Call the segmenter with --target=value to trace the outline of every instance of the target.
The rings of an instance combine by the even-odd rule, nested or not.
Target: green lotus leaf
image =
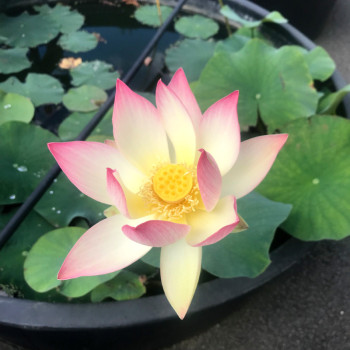
[[[92,226],[103,218],[103,212],[108,206],[92,199],[80,192],[67,178],[64,174],[60,174],[36,205],[35,210],[50,223],[56,227],[68,226],[74,218],[79,217],[87,219]]]
[[[25,297],[28,298],[34,298],[36,293],[33,292],[31,288],[29,288],[23,277],[23,266],[25,257],[33,244],[45,233],[53,228],[50,224],[37,214],[35,212],[31,212],[23,221],[15,232],[1,249],[0,256],[0,285],[8,286]],[[16,209],[0,214],[0,231],[4,228],[6,224],[16,211]]]
[[[13,204],[23,202],[35,188],[43,177],[55,162],[47,147],[47,143],[53,141],[60,141],[57,137],[48,131],[34,125],[13,121],[0,125],[0,170],[0,204]]]
[[[113,70],[113,65],[98,60],[88,62],[84,62],[76,67],[70,70],[72,78],[72,83],[74,86],[87,85],[93,85],[98,87],[102,89],[109,89],[115,86],[117,77],[119,79],[119,73]]]
[[[59,45],[65,50],[70,51],[76,53],[89,51],[95,48],[98,44],[98,38],[93,34],[82,30],[80,31],[73,32],[66,34],[62,35],[58,41],[58,45]]]
[[[235,22],[237,22],[246,28],[255,28],[266,22],[270,22],[279,24],[283,24],[288,22],[287,19],[282,16],[278,11],[274,11],[270,13],[264,18],[262,20],[252,21],[245,19],[236,13],[233,9],[226,5],[220,9],[221,14]]]
[[[21,15],[14,17],[7,16],[3,14],[0,14],[0,33],[3,38],[1,41],[9,46],[22,48],[35,47],[41,44],[47,43],[56,37],[59,33],[59,26],[44,15],[39,14],[35,15],[32,15],[27,12],[23,12]]]
[[[291,214],[282,226],[288,233],[302,240],[310,241],[324,239],[340,239],[350,234],[350,218],[349,214],[350,206],[349,202],[350,194],[350,121],[339,117],[327,116],[315,116],[307,120],[302,119],[296,120],[280,130],[289,134],[289,139],[281,151],[268,175],[258,188],[259,192],[273,200],[292,204],[293,208]]]
[[[29,123],[32,119],[34,115],[34,107],[31,101],[26,97],[17,94],[11,93],[6,93],[0,90],[0,125],[8,121],[20,121],[25,123]]]
[[[61,102],[64,91],[59,81],[53,77],[45,74],[29,73],[24,83],[20,82],[16,77],[10,77],[5,81],[0,84],[0,89],[5,91],[14,93],[29,97],[35,106],[52,103],[57,104]]]
[[[31,62],[27,59],[27,48],[14,48],[12,49],[0,49],[0,73],[5,74],[13,73],[21,71],[31,66]]]
[[[335,114],[337,108],[342,101],[345,96],[350,92],[350,84],[348,85],[347,85],[341,89],[333,93],[326,95],[323,97],[321,99],[318,106],[317,113],[322,114]]]
[[[84,85],[77,88],[71,88],[63,97],[63,103],[66,107],[68,109],[72,111],[85,112],[93,111],[98,109],[100,105],[104,103],[107,98],[107,94],[101,89],[95,86],[89,85]]]
[[[273,130],[294,119],[310,116],[315,113],[318,97],[316,90],[312,86],[312,80],[303,55],[294,47],[285,46],[279,49],[274,48],[257,39],[252,39],[239,51],[231,54],[224,51],[216,52],[207,64],[194,88],[194,92],[203,111],[212,104],[235,90],[240,90],[240,97],[238,109],[241,126],[256,125],[258,113],[266,125]]]
[[[31,288],[40,293],[46,292],[54,288],[58,288],[59,292],[64,295],[70,297],[79,297],[85,295],[98,285],[114,277],[119,272],[114,272],[109,274],[96,276],[80,277],[72,280],[62,281],[57,279],[58,272],[65,258],[73,246],[85,231],[82,227],[66,227],[51,231],[40,237],[30,250],[24,262],[24,278]]]
[[[199,15],[190,16],[182,17],[175,23],[175,30],[186,37],[193,38],[207,39],[211,37],[217,33],[219,29],[219,25],[213,20],[209,18]]]
[[[110,298],[118,301],[135,299],[140,297],[147,291],[144,285],[141,281],[139,276],[132,272],[126,270],[122,270],[115,278],[108,281],[100,285],[93,290],[91,294],[91,302],[100,302],[105,299]]]
[[[160,6],[161,14],[161,16],[159,16],[157,6],[155,5],[143,5],[145,6],[141,6],[135,11],[134,15],[136,20],[137,20],[143,24],[148,25],[154,27],[159,27],[166,19],[171,13],[174,10],[170,7],[166,6]]]
[[[225,278],[242,277],[254,277],[263,272],[270,263],[269,250],[276,229],[288,216],[291,210],[291,205],[271,201],[256,193],[252,193],[238,200],[237,205],[237,209],[239,213],[249,225],[248,229],[244,231],[236,233],[232,233],[220,241],[215,244],[203,247],[203,255],[202,268],[219,277]]]
[[[194,81],[198,79],[201,72],[207,63],[214,53],[215,45],[214,41],[206,41],[199,39],[185,39],[175,45],[166,50],[166,54],[165,61],[167,66],[171,72],[175,72],[178,68],[182,67],[186,74],[188,81]]]
[[[233,34],[224,40],[218,41],[215,50],[216,53],[224,51],[230,53],[234,53],[242,49],[249,40],[249,38],[245,36],[238,34]]]
[[[46,5],[38,6],[34,6],[35,10],[48,19],[53,23],[55,23],[58,27],[60,32],[65,34],[77,31],[84,23],[84,16],[79,13],[79,12],[75,10],[71,10],[70,6],[65,6],[61,4],[57,4],[53,7]]]

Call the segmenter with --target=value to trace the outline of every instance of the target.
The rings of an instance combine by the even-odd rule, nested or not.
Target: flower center
[[[158,169],[153,177],[153,189],[156,194],[164,201],[168,203],[179,203],[189,194],[192,189],[193,185],[192,173],[181,164],[168,164]]]

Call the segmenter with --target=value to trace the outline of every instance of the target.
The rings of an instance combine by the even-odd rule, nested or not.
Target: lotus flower
[[[184,317],[192,300],[198,281],[201,268],[202,246],[217,242],[244,224],[237,213],[236,200],[252,191],[264,178],[287,138],[287,134],[261,136],[241,142],[237,112],[238,90],[215,103],[202,115],[182,69],[178,69],[168,86],[159,80],[156,91],[156,108],[147,100],[132,91],[121,81],[117,80],[113,117],[114,141],[108,140],[104,143],[78,141],[72,142],[50,143],[49,148],[61,168],[73,184],[82,192],[93,199],[116,207],[120,213],[109,211],[109,216],[88,230],[76,243],[66,258],[57,277],[62,280],[85,276],[104,274],[125,268],[146,254],[153,247],[161,247],[160,266],[162,283],[166,297],[180,318]]]

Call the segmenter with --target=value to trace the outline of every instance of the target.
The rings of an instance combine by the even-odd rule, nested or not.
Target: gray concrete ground
[[[350,350],[350,238],[337,242],[322,242],[294,267],[273,281],[246,297],[233,308],[229,317],[202,333],[162,350],[298,350]],[[346,81],[350,82],[350,0],[338,0],[336,5],[323,32],[316,42],[327,49],[337,63],[338,69]],[[18,350],[19,348],[10,346],[0,342],[0,350]]]

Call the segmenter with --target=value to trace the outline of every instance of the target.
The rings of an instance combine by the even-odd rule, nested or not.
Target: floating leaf
[[[255,277],[264,271],[270,262],[269,253],[269,249],[276,229],[288,216],[291,210],[291,205],[281,203],[273,202],[256,193],[252,193],[238,200],[237,209],[249,226],[247,230],[237,233],[232,233],[217,243],[203,248],[203,258],[202,265],[205,270],[219,277],[226,278],[230,278],[243,276],[248,277]]]
[[[96,223],[103,218],[103,212],[108,206],[92,199],[83,194],[67,179],[65,175],[60,174],[44,195],[40,200],[35,207],[35,210],[49,222],[56,227],[68,226],[75,217],[82,217],[87,219],[91,225]],[[68,197],[70,201],[66,201]]]
[[[11,204],[23,202],[39,183],[41,179],[55,162],[47,147],[47,143],[53,141],[58,141],[57,137],[46,130],[34,125],[14,121],[5,123],[0,126],[0,189],[0,204]]]
[[[233,34],[224,40],[218,41],[217,46],[216,44],[215,52],[220,52],[224,51],[230,53],[234,53],[242,49],[249,40],[249,38],[245,36],[238,34]]]
[[[34,107],[31,101],[26,97],[17,94],[11,93],[6,93],[0,90],[0,125],[8,121],[20,121],[25,123],[29,123],[32,119],[34,115]]]
[[[109,89],[115,86],[117,77],[119,79],[119,73],[114,70],[112,65],[98,60],[89,62],[85,62],[79,65],[75,68],[70,71],[72,78],[72,84],[75,86],[79,86],[84,84],[89,85],[93,85],[101,88],[102,89]]]
[[[47,43],[57,36],[59,33],[59,26],[50,20],[51,19],[41,14],[35,15],[31,15],[24,11],[22,14],[16,17],[10,17],[0,13],[0,33],[3,38],[1,41],[7,45],[14,47],[19,47],[23,48],[32,47]]]
[[[190,16],[182,17],[175,23],[175,30],[186,37],[193,38],[207,39],[217,33],[219,29],[219,25],[212,19],[199,15]]]
[[[99,108],[99,106],[105,102],[107,98],[107,94],[101,89],[95,86],[89,85],[84,85],[77,88],[71,88],[63,97],[63,103],[66,107],[68,109],[72,111],[87,112],[95,110]]]
[[[65,281],[61,281],[57,279],[57,274],[65,258],[73,246],[85,231],[82,227],[66,227],[49,232],[40,238],[33,246],[26,258],[24,265],[24,277],[27,283],[36,291],[42,293],[61,286],[59,291],[63,294],[70,297],[79,297],[85,295],[98,285],[109,280],[115,276],[118,272],[98,276],[80,277],[73,280]]]
[[[303,56],[297,48],[285,46],[279,49],[275,49],[267,45],[258,39],[252,39],[238,52],[231,54],[224,51],[215,53],[206,66],[194,88],[194,92],[203,111],[216,101],[235,90],[240,90],[240,99],[238,107],[241,125],[255,125],[259,113],[263,121],[272,130],[294,119],[310,116],[315,113],[318,97],[315,89],[311,88],[312,80]]]
[[[215,45],[214,41],[205,41],[198,39],[186,39],[173,46],[166,50],[166,56],[165,61],[167,66],[171,72],[175,72],[178,68],[182,67],[184,70],[189,81],[194,81],[198,79],[201,72],[207,63],[214,53]]]
[[[5,91],[19,94],[27,97],[31,99],[35,106],[38,106],[43,104],[54,103],[56,104],[61,102],[64,91],[59,81],[53,77],[45,74],[29,73],[27,76],[25,83],[20,82],[16,77],[10,77],[5,81],[0,84],[0,89]]]
[[[26,255],[31,247],[40,237],[42,235],[53,228],[50,224],[37,214],[32,211],[23,221],[15,232],[1,249],[0,258],[0,284],[13,286],[15,290],[19,291],[24,297],[29,298],[35,297],[35,293],[29,288],[24,279],[23,274],[23,266]],[[16,211],[15,209],[9,212],[0,214],[0,229],[2,230],[6,224]]]
[[[82,52],[90,51],[96,47],[98,43],[98,39],[94,34],[83,31],[74,32],[62,35],[57,43],[65,50],[70,51],[75,53]]]
[[[111,298],[119,301],[135,299],[140,297],[147,291],[144,285],[141,281],[138,275],[132,272],[126,270],[122,270],[115,278],[104,283],[100,285],[92,291],[91,296],[91,302],[100,302],[107,298]]]
[[[320,101],[318,108],[317,113],[322,114],[335,114],[337,108],[342,101],[345,96],[350,92],[350,84],[333,93],[327,95],[323,97]]]
[[[53,7],[49,7],[48,5],[34,6],[35,10],[39,12],[53,23],[58,26],[60,32],[65,34],[77,31],[84,23],[84,16],[79,13],[79,12],[75,10],[71,10],[70,6],[65,6],[61,4],[57,4]]]
[[[66,58],[62,58],[60,62],[59,63],[59,67],[62,69],[70,69],[74,68],[78,66],[82,63],[82,59],[80,57],[76,58],[72,57],[68,57]]]
[[[255,21],[247,20],[242,17],[236,13],[233,9],[226,5],[222,7],[220,11],[222,15],[236,22],[240,23],[243,27],[248,28],[255,28],[261,25],[262,23],[269,22],[280,24],[286,23],[288,22],[278,11],[274,11],[270,13],[264,18],[260,20]]]
[[[156,5],[143,5],[145,6],[140,6],[135,12],[134,14],[136,19],[137,20],[142,23],[153,27],[159,27],[166,19],[171,13],[174,10],[170,7],[166,6],[160,6],[161,13],[161,17],[159,17],[158,10]]]
[[[0,49],[0,73],[5,74],[13,73],[21,71],[31,66],[31,62],[27,59],[27,48],[14,48],[12,49]]]
[[[284,127],[280,130],[289,134],[289,139],[281,151],[267,177],[258,188],[259,192],[274,200],[292,204],[293,208],[290,216],[282,226],[287,232],[296,237],[303,240],[340,239],[350,234],[350,206],[349,202],[350,194],[350,121],[339,117],[325,116],[315,116],[308,120],[297,120]]]

